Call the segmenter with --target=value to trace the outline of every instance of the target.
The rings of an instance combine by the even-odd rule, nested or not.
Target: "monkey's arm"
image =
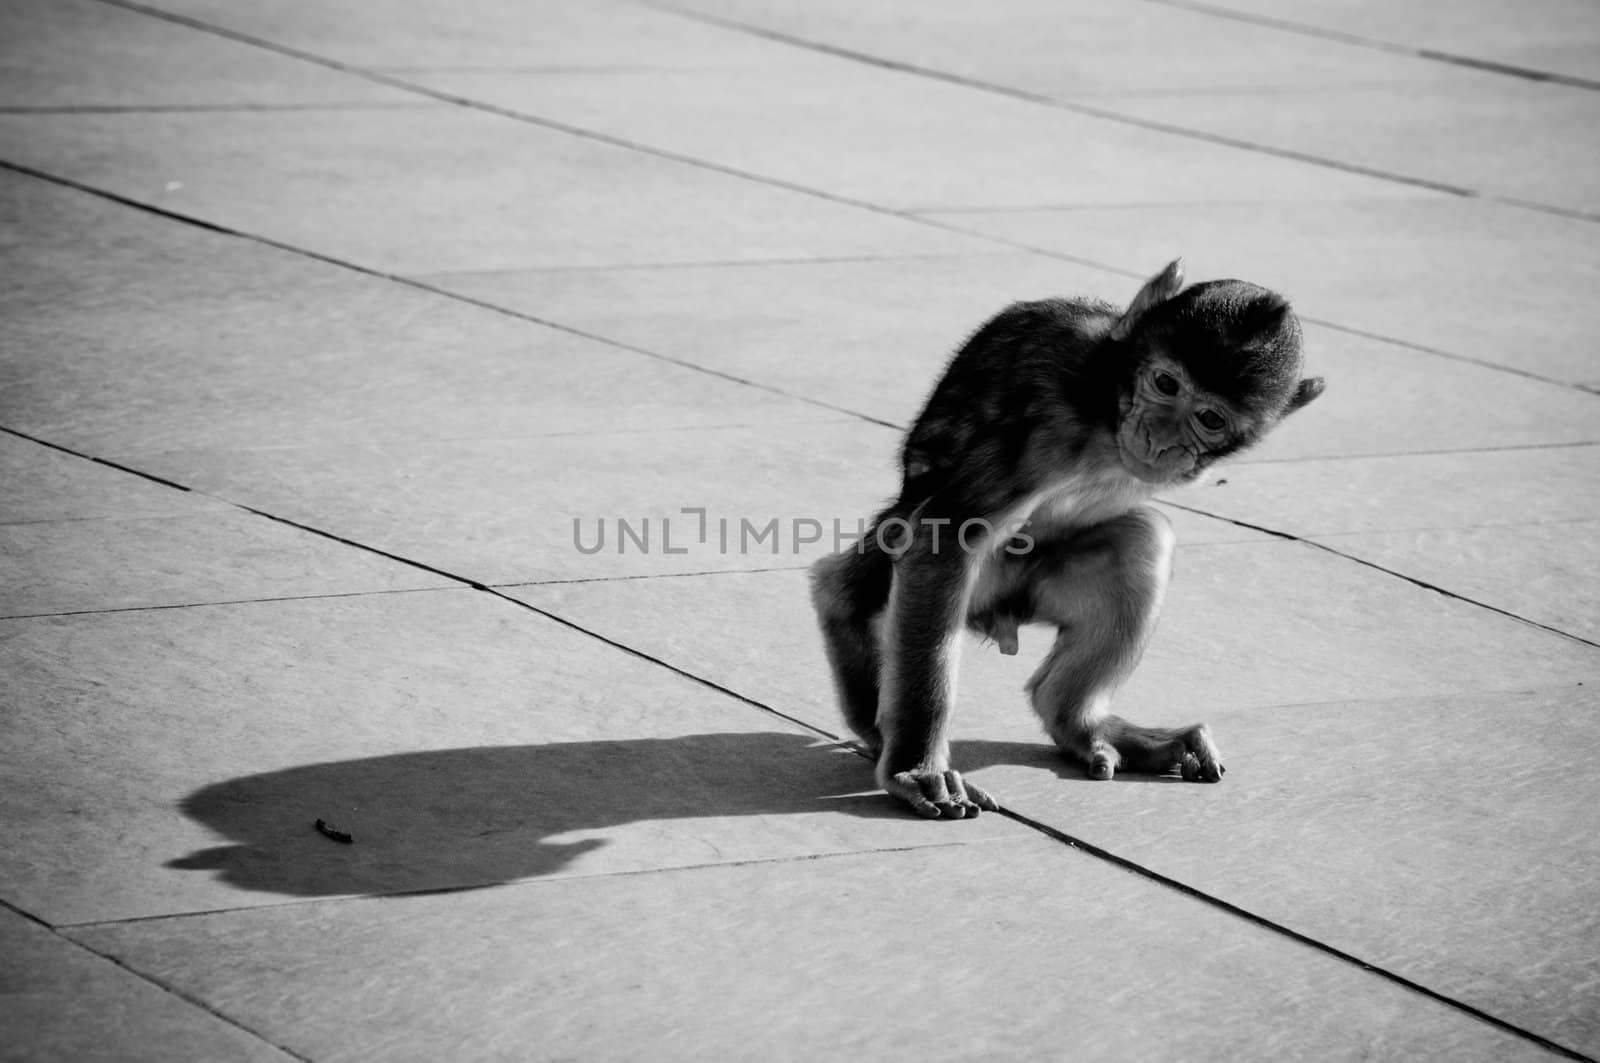
[[[886,617],[882,691],[878,721],[884,744],[877,766],[877,782],[892,795],[905,801],[919,814],[933,818],[960,818],[977,815],[980,809],[999,810],[996,801],[950,768],[946,731],[952,711],[960,637],[969,595],[972,555],[962,549],[949,526],[936,538],[927,522],[917,520],[907,550],[896,560]]]

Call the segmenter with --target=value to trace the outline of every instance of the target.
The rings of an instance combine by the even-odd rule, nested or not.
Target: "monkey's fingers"
[[[970,781],[963,780],[968,800],[977,808],[993,812],[1000,812],[1000,806],[995,798],[985,790]]]
[[[975,817],[980,814],[980,806],[971,799],[969,791],[973,788],[964,781],[959,772],[952,770],[944,772],[944,780],[950,796],[950,804],[962,812],[964,816]]]
[[[941,818],[941,812],[936,804],[924,795],[922,787],[918,785],[917,777],[910,772],[900,772],[889,778],[885,784],[886,791],[892,796],[898,798],[910,805],[913,811],[929,818]]]
[[[946,773],[930,771],[903,771],[890,777],[885,787],[888,792],[909,804],[916,813],[931,818],[961,819],[966,817],[969,807],[974,815],[978,809],[966,802],[958,803],[953,800],[946,779]]]

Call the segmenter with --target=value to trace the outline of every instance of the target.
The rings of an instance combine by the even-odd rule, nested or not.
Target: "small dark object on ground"
[[[350,834],[337,830],[325,823],[325,821],[319,818],[315,822],[315,829],[324,836],[343,844],[353,844],[353,838]]]

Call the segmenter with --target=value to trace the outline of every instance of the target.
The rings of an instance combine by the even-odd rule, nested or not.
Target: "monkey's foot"
[[[959,819],[978,816],[981,810],[998,811],[1000,806],[994,798],[975,784],[965,781],[957,770],[917,769],[893,773],[879,779],[883,786],[890,795],[904,801],[917,813],[928,818]]]
[[[1112,779],[1118,769],[1147,774],[1164,774],[1176,770],[1188,781],[1219,782],[1226,771],[1208,727],[1204,723],[1182,728],[1154,728],[1137,726],[1113,715],[1098,720],[1089,736],[1072,736],[1058,743],[1065,752],[1087,763],[1090,778],[1102,780]]]

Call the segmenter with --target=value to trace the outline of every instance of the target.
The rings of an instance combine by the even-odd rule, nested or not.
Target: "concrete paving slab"
[[[53,361],[42,353],[55,348],[31,345],[24,384],[0,397],[0,418],[31,435],[141,467],[143,456],[192,449],[382,446],[426,439],[527,438],[590,432],[692,429],[751,423],[813,423],[839,419],[834,411],[643,355],[440,299],[418,300],[408,290],[371,288],[351,299],[331,293],[314,297],[285,329],[268,335],[247,326],[233,348],[238,359],[204,372],[220,333],[210,323],[259,321],[231,307],[202,308],[177,320],[130,314],[86,323],[72,357]],[[123,337],[91,335],[120,322],[128,326]],[[343,316],[349,309],[377,311],[355,322]],[[375,348],[394,358],[371,359]],[[115,371],[131,358],[126,377]]]
[[[1348,535],[1319,536],[1317,540],[1349,555],[1355,556],[1588,640],[1600,642],[1600,584],[1595,565],[1600,534],[1600,520],[1536,524],[1512,524],[1483,527],[1428,529]]]
[[[1329,388],[1314,404],[1288,418],[1260,445],[1240,456],[1238,462],[1293,461],[1438,451],[1549,446],[1600,441],[1600,397],[1572,387],[1315,325],[1305,327],[1306,373],[1324,376]]]
[[[164,217],[27,174],[0,170],[0,247],[16,268],[4,293],[5,327],[16,328],[21,321],[48,320],[62,328],[79,318],[151,312],[185,295],[196,300],[260,299],[311,278],[320,284],[354,283],[355,274],[309,258]],[[21,342],[8,337],[8,352]]]
[[[751,60],[730,32],[711,33],[703,26],[667,12],[633,4],[593,3],[576,5],[556,0],[472,0],[442,8],[389,0],[336,8],[306,0],[272,0],[242,8],[222,0],[161,0],[152,7],[211,25],[353,65],[404,75],[422,70],[499,69],[559,71],[584,70],[698,69],[742,64]]]
[[[0,908],[0,951],[5,957],[0,985],[0,1053],[10,1063],[42,1063],[64,1060],[104,1063],[207,1063],[220,1059],[282,1063],[295,1058],[220,1017],[10,911]]]
[[[803,187],[899,209],[1091,205],[1185,201],[1293,201],[1416,195],[1416,189],[1360,175],[1139,127],[830,56],[816,56],[809,66],[777,63],[746,68],[630,74],[564,74],[559,76],[476,72],[417,74],[414,79],[439,90]],[[790,56],[793,47],[756,40],[746,47]]]
[[[913,18],[894,5],[862,5],[843,0],[825,0],[798,6],[771,0],[681,0],[674,7],[877,57],[1052,97],[1085,92],[1163,89],[1205,92],[1250,89],[1265,91],[1380,81],[1426,80],[1434,74],[1428,65],[1403,57],[1234,20],[1179,5],[1117,3],[1112,0],[1027,0],[1007,5],[1005,16],[955,0],[919,3]]]
[[[133,609],[285,597],[367,593],[454,585],[446,580],[236,509],[172,516],[0,524],[0,616],[11,617],[99,610]]]
[[[1063,295],[1098,295],[1117,300],[1130,299],[1139,282],[1072,263],[992,245],[965,256],[690,266],[661,269],[505,271],[428,275],[422,280],[469,297],[529,313],[745,379],[758,381],[896,424],[910,424],[949,357],[985,320],[1013,301]]]
[[[561,265],[578,266],[960,251],[973,241],[914,222],[826,201],[500,116],[456,108],[372,113],[342,112],[0,116],[0,153],[14,162],[154,205],[383,271],[407,273]]]
[[[1266,463],[1233,466],[1225,484],[1186,488],[1168,495],[1174,503],[1304,537],[1332,536],[1358,532],[1390,532],[1581,521],[1600,518],[1600,447],[1580,446],[1308,461],[1285,464]]]
[[[1600,209],[1600,180],[1592,163],[1600,149],[1600,94],[1590,89],[1510,77],[1497,73],[1447,67],[1429,84],[1378,85],[1276,94],[1245,92],[1233,94],[1134,93],[1085,97],[1085,101],[1124,114],[1261,145],[1529,203],[1593,213]]]
[[[431,101],[366,80],[92,0],[11,0],[0,9],[0,41],[4,41],[4,63],[0,65],[0,108],[96,108],[274,106],[431,105]]]
[[[1114,4],[1100,0],[1011,8],[1003,21],[957,4],[920,5],[915,20],[836,2],[788,10],[780,5],[691,0],[690,9],[736,24],[964,79],[1073,102],[1134,119],[1378,171],[1573,210],[1594,210],[1600,190],[1592,176],[1596,104],[1589,89],[1529,80],[1405,54],[1405,49],[1372,47],[1336,35],[1294,32],[1295,12],[1275,9],[1264,22],[1227,17],[1181,4]],[[1571,10],[1534,13],[1532,37],[1555,36],[1561,22],[1583,25],[1565,47],[1584,53],[1583,37],[1600,31],[1598,20]],[[1454,12],[1421,16],[1431,25],[1470,25],[1469,34],[1484,34],[1494,18],[1475,23]]]
[[[182,451],[140,456],[139,464],[208,493],[478,581],[499,585],[548,580],[587,580],[701,572],[795,568],[850,543],[897,487],[893,430],[842,419],[825,425],[751,425],[676,432],[646,431],[334,448],[284,448],[241,451]],[[1191,541],[1228,542],[1260,540],[1263,534],[1222,521],[1172,510],[1180,532]]]
[[[98,455],[131,457],[175,448],[287,446],[482,436],[532,436],[606,428],[679,428],[734,422],[816,420],[828,411],[399,283],[154,216],[38,180],[13,175],[0,181],[0,231],[17,267],[18,281],[0,296],[0,423]]]
[[[950,842],[948,835],[904,836],[905,820],[878,797],[860,797],[859,758],[816,746],[817,735],[501,599],[463,590],[0,621],[0,648],[12,706],[0,721],[8,859],[0,864],[0,898],[56,925],[278,903],[286,898],[480,887],[531,877],[601,873]],[[1022,829],[991,816],[969,838],[992,838]],[[348,847],[316,833],[318,817],[355,836]]]
[[[896,487],[893,430],[843,418],[830,425],[751,425],[676,431],[623,431],[511,439],[475,439],[374,445],[237,451],[183,451],[141,456],[139,465],[192,487],[479,581],[501,583],[795,566],[834,548],[835,520],[841,537],[853,536]]]
[[[1120,699],[1128,717],[1153,724],[1211,720],[1232,769],[1224,786],[1088,784],[1047,746],[1019,691],[1048,638],[1030,630],[1018,658],[968,646],[956,757],[1014,808],[1173,878],[1168,886],[1093,861],[1004,817],[925,824],[873,793],[867,764],[803,727],[838,728],[798,566],[891,491],[895,432],[601,344],[528,341],[540,328],[309,260],[12,177],[0,179],[0,256],[16,275],[0,299],[0,422],[487,580],[588,580],[516,589],[557,620],[470,588],[0,621],[0,823],[0,953],[32,966],[36,944],[13,946],[6,910],[36,910],[195,1003],[310,1058],[623,1055],[1010,1056],[1257,1058],[1513,1058],[1538,1048],[1361,969],[1369,961],[1590,1055],[1600,1055],[1600,925],[1592,901],[1596,657],[1588,543],[1595,529],[1593,245],[1584,222],[1397,187],[1284,203],[1335,178],[1327,168],[1286,167],[1281,188],[1228,187],[1183,149],[1061,145],[1010,115],[1066,110],[773,42],[645,6],[478,0],[453,5],[161,0],[231,27],[214,36],[158,20],[114,49],[105,22],[18,8],[51,32],[23,98],[94,101],[123,86],[137,105],[246,113],[0,116],[0,157],[393,273],[483,285],[487,299],[724,373],[885,421],[910,419],[945,352],[1023,286],[1059,291],[1061,267],[1012,252],[1011,240],[1101,264],[1081,288],[1118,299],[1175,252],[1200,276],[1233,273],[1282,287],[1329,326],[1308,335],[1330,395],[1184,505],[1325,539],[1327,550],[1180,509],[1178,580],[1149,657]],[[780,16],[803,28],[844,22],[893,62],[924,52],[961,76],[1117,106],[1163,121],[1198,96],[1276,95],[1290,110],[1474,84],[1439,125],[1470,103],[1502,144],[1589,132],[1534,106],[1515,124],[1503,101],[1552,89],[1372,46],[1239,22],[1183,1],[1024,3],[1004,17],[944,0],[897,10],[824,1]],[[321,539],[326,568],[229,508],[0,434],[0,536],[54,569],[52,593],[135,594],[146,560],[174,570],[160,591],[393,569]],[[725,159],[894,195],[934,188],[1023,198],[1054,182],[999,171],[981,188],[939,172],[982,151],[1073,174],[1094,159],[1120,168],[1131,198],[1078,209],[945,211],[933,220],[986,227],[971,238],[473,109],[292,99],[291,60],[267,47],[222,86],[211,50],[237,31],[539,107],[533,84],[577,119]],[[46,1015],[1,1044],[142,1048],[185,1036],[120,988],[71,977],[22,999]],[[1425,3],[1395,24],[1477,23],[1487,48],[1547,47],[1554,0],[1509,14]],[[1565,156],[1551,182],[1466,154],[1459,173],[1575,203],[1595,189]],[[907,875],[985,897],[979,916],[905,920]],[[772,521],[779,542],[724,549],[694,537],[694,505],[713,519]],[[1347,133],[1335,107],[1316,147],[1425,166],[1408,144]],[[1182,891],[1192,886],[1354,954],[1342,962]],[[1575,632],[1573,639],[1414,584],[1412,578]],[[572,517],[612,522],[600,555],[575,544]],[[649,544],[617,553],[618,518],[654,522]],[[789,143],[753,119],[771,86]],[[356,836],[347,846],[309,827],[319,816]],[[1575,27],[1554,47],[1570,59],[1588,47]],[[195,1036],[208,1059],[242,1054]],[[1397,579],[1327,548],[1400,569]]]
[[[1588,680],[1600,669],[1600,657],[1593,649],[1301,544],[1273,542],[1181,546],[1162,621],[1142,664],[1117,700],[1128,718],[1155,726],[1224,721],[1243,710],[1308,703],[1539,689]],[[772,572],[508,588],[513,596],[830,731],[840,726],[802,572]],[[974,639],[965,640],[955,734],[958,740],[1002,738],[1010,742],[1047,743],[1021,690],[1055,635],[1044,627],[1026,627],[1014,658]],[[655,622],[669,608],[679,620],[670,626]],[[1219,728],[1219,740],[1227,751],[1231,729]],[[1374,747],[1368,756],[1391,755]],[[1305,745],[1319,744],[1308,731]]]
[[[1053,1056],[1069,1036],[1073,1059],[1126,1059],[1170,1051],[1178,1043],[1191,1059],[1410,1057],[1438,1052],[1452,1058],[1544,1058],[1543,1049],[1179,894],[1041,838],[1006,843],[661,873],[383,902],[330,903],[81,929],[74,936],[135,969],[165,979],[313,1059],[517,1058],[806,1059],[911,1054],[922,1060]],[[908,919],[907,882],[937,883],[940,893],[982,902],[950,902]],[[953,824],[920,824],[922,833],[948,833]]]
[[[1353,702],[1244,711],[1229,719],[1223,746],[1230,769],[1224,783],[1201,796],[1175,779],[1168,785],[1096,785],[1046,751],[975,741],[958,750],[975,761],[1008,760],[984,775],[1018,810],[1089,842],[1588,1054],[1600,1047],[1600,1015],[1592,1006],[1592,987],[1600,977],[1600,926],[1590,888],[1600,848],[1590,824],[1600,786],[1592,755],[1596,740],[1596,683],[1530,692]]]
[[[1430,200],[1326,204],[1174,205],[1133,209],[941,214],[944,220],[1023,243],[1141,272],[1181,254],[1195,276],[1241,276],[1287,292],[1305,314],[1345,326],[1570,383],[1600,386],[1600,374],[1587,338],[1600,330],[1600,310],[1588,296],[1600,261],[1600,249],[1587,225],[1525,209],[1474,200],[1442,197]]]
[[[1195,561],[1177,569],[1159,631],[1144,664],[1120,695],[1133,718],[1153,712],[1177,717],[1222,716],[1240,706],[1536,689],[1589,679],[1600,661],[1592,649],[1298,543],[1194,547]]]
[[[1584,889],[1600,850],[1583,825],[1600,792],[1600,775],[1589,764],[1600,657],[1593,650],[1296,545],[1181,547],[1171,595],[1150,653],[1118,700],[1127,717],[1151,724],[1212,723],[1231,770],[1217,788],[1127,775],[1111,785],[1089,785],[1081,767],[1061,760],[1033,722],[1019,687],[1049,644],[1042,629],[1025,629],[1020,656],[1009,659],[967,640],[955,730],[955,761],[1012,809],[1365,958],[1588,1051],[1600,1033],[1582,987],[1594,983],[1600,928]],[[793,634],[810,621],[802,578],[775,573],[518,589],[517,595],[788,712],[825,724],[832,709],[820,647]],[[715,618],[655,632],[644,622],[670,599],[685,617]]]
[[[185,516],[203,512],[218,512],[229,508],[222,502],[183,492],[5,432],[0,432],[0,526],[124,516],[132,517]]]
[[[1431,0],[1400,5],[1377,0],[1218,0],[1209,7],[1265,17],[1333,34],[1351,34],[1394,45],[1429,50],[1572,77],[1600,79],[1600,24],[1593,7],[1582,0],[1464,0]]]
[[[1137,280],[1036,254],[993,254],[984,256],[618,270],[513,271],[429,276],[426,281],[494,304],[545,316],[551,320],[895,423],[910,424],[950,353],[986,319],[1014,300],[1085,294],[1121,303],[1132,297]],[[1306,331],[1309,370],[1330,379],[1328,395],[1278,429],[1265,444],[1241,457],[1246,461],[1595,441],[1600,435],[1600,401],[1571,389],[1314,325]],[[718,293],[712,306],[702,296],[710,289]],[[1152,259],[1146,266],[1152,274],[1164,263]]]

